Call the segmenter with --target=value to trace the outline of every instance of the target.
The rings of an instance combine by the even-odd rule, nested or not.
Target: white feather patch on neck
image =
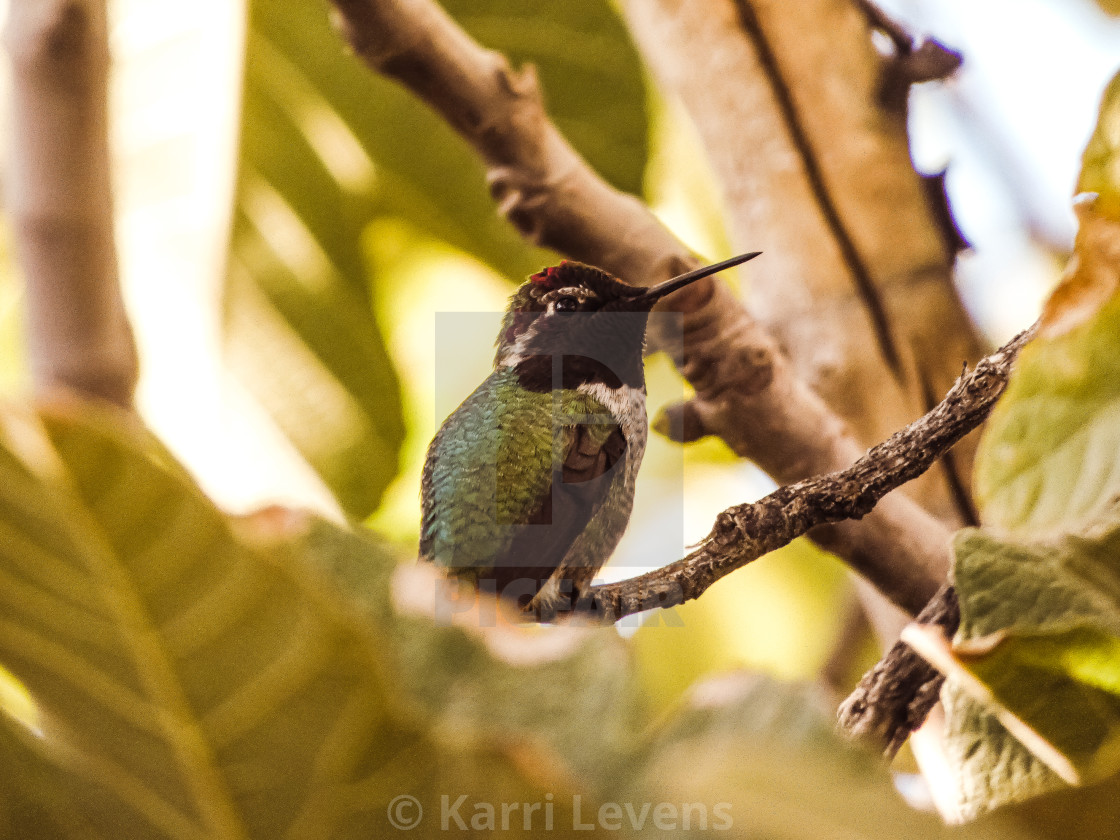
[[[577,390],[593,397],[605,407],[617,420],[627,440],[632,442],[641,441],[643,449],[647,430],[644,387],[638,388],[625,384],[614,389],[601,382],[579,384]]]

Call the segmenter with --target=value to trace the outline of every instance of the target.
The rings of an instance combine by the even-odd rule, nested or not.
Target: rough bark
[[[866,742],[883,752],[888,759],[893,757],[908,737],[924,723],[930,711],[937,702],[945,677],[902,641],[896,643],[873,669],[865,674],[857,687],[838,710],[838,727],[849,737]],[[937,625],[951,637],[959,627],[960,613],[958,599],[954,587],[946,585],[915,618],[918,623]]]
[[[715,581],[767,553],[785,545],[820,524],[864,517],[889,492],[924,473],[933,463],[984,420],[1005,389],[1018,351],[1036,333],[1034,326],[982,361],[970,372],[962,374],[945,398],[932,410],[875,447],[846,470],[784,486],[757,502],[735,506],[718,515],[714,528],[697,549],[683,559],[648,574],[593,588],[587,609],[612,621],[624,616],[652,608],[673,606],[701,596]],[[896,603],[904,599],[901,593],[880,589]]]
[[[61,387],[129,406],[138,375],[137,355],[119,287],[112,217],[107,121],[108,45],[105,0],[18,0],[10,5],[5,41],[12,61],[12,156],[8,174],[7,197],[27,290],[28,333],[33,380],[40,393]]]

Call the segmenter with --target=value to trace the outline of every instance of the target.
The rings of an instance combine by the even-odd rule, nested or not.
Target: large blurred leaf
[[[302,540],[302,547],[372,621],[391,627],[399,684],[441,732],[477,732],[482,739],[499,743],[514,740],[547,748],[535,753],[535,774],[553,777],[574,773],[601,810],[584,805],[579,815],[581,825],[660,836],[712,836],[808,838],[840,836],[857,838],[944,837],[953,834],[934,816],[912,812],[895,792],[888,773],[875,756],[856,751],[836,736],[830,708],[810,690],[738,671],[702,684],[658,727],[641,734],[637,725],[644,720],[634,672],[619,636],[607,629],[513,627],[474,596],[432,587],[429,567],[392,569],[367,563],[377,542],[316,521]],[[973,835],[993,839],[1015,835],[987,824]]]
[[[257,33],[256,24],[282,12],[315,5],[266,3],[253,9],[248,40],[239,179],[232,232],[227,290],[227,346],[232,369],[262,403],[352,516],[362,518],[372,511],[397,470],[398,451],[404,436],[398,382],[373,312],[359,239],[364,218],[344,178],[360,180],[372,173],[372,165],[342,122],[291,65]],[[324,152],[321,144],[333,142],[336,152]]]
[[[437,748],[420,719],[395,697],[383,639],[324,587],[297,555],[269,542],[262,527],[242,538],[153,441],[103,419],[91,422],[55,412],[41,419],[3,415],[4,448],[0,453],[0,663],[31,691],[40,725],[30,728],[0,714],[0,774],[19,778],[0,798],[0,811],[12,836],[175,838],[375,837],[388,830],[387,804],[405,791],[438,805],[440,791],[456,791],[488,802],[543,798],[544,791],[522,772],[521,758],[503,745],[472,742],[469,731]],[[562,780],[552,780],[558,798],[569,790]],[[426,824],[431,837],[439,830],[438,818]],[[47,811],[52,823],[36,824]]]
[[[386,693],[374,636],[318,594],[299,568],[281,567],[236,541],[222,516],[151,446],[103,426],[47,415],[47,439],[29,425],[8,418],[8,437],[37,475],[0,451],[1,596],[0,651],[5,666],[27,685],[43,712],[42,738],[24,734],[23,742],[62,770],[68,794],[88,821],[110,837],[275,836],[313,818],[328,826],[357,820],[372,828],[383,813],[346,814],[337,796],[393,753],[422,744],[418,734],[403,722]]]
[[[76,784],[72,775],[61,769],[22,741],[29,734],[20,731],[19,724],[0,714],[0,838],[16,840],[56,840],[69,837],[98,838],[102,836],[83,815],[82,808],[72,797],[71,788]]]
[[[346,51],[340,37],[328,26],[327,3],[255,0],[250,5],[239,184],[233,230],[227,312],[231,358],[235,369],[354,517],[371,513],[395,473],[402,434],[398,385],[373,315],[374,301],[358,241],[364,224],[377,215],[399,216],[513,277],[524,276],[550,257],[528,244],[495,212],[478,159],[449,128],[402,89],[374,75]],[[481,42],[538,67],[557,124],[602,174],[622,189],[638,192],[647,155],[646,95],[638,57],[608,0],[540,5],[521,0],[456,1],[446,5]]]
[[[996,822],[948,829],[936,815],[912,811],[895,792],[888,772],[878,757],[855,750],[836,735],[830,705],[809,690],[740,672],[709,680],[693,689],[684,708],[657,733],[625,796],[631,800],[673,803],[667,816],[675,819],[675,827],[695,832],[704,818],[712,835],[793,840],[817,838],[904,838],[981,837],[991,840],[1021,835]],[[652,834],[659,826],[651,819],[646,829]]]
[[[473,731],[484,742],[520,741],[542,743],[593,791],[610,786],[620,765],[632,761],[639,734],[648,719],[624,641],[610,628],[541,627],[509,622],[495,603],[480,599],[472,591],[442,586],[433,566],[403,567],[368,562],[379,544],[367,534],[349,532],[322,520],[310,525],[299,547],[375,625],[385,627],[393,640],[391,655],[398,684],[409,696],[412,705],[443,731]]]

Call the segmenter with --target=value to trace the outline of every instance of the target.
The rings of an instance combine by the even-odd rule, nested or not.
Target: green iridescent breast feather
[[[518,524],[524,524],[548,492],[553,473],[563,464],[573,440],[575,423],[585,424],[590,434],[604,441],[615,427],[614,417],[596,398],[571,388],[549,392],[532,392],[519,387],[515,370],[504,367],[494,372],[449,416],[430,446],[422,483],[424,517],[421,536],[421,555],[443,566],[462,570],[491,568],[492,560],[509,546]]]

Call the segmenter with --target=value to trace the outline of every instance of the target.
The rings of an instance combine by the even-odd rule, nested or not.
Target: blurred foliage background
[[[141,346],[144,371],[138,399],[143,415],[214,499],[235,512],[278,501],[369,523],[406,557],[416,550],[420,473],[426,444],[448,409],[447,377],[466,394],[489,370],[493,345],[483,317],[476,338],[455,343],[453,358],[437,350],[436,313],[491,312],[491,334],[513,284],[556,257],[530,247],[495,213],[477,160],[439,119],[345,53],[328,23],[325,4],[292,0],[201,0],[187,5],[116,0],[112,5],[114,151],[120,256],[127,299]],[[949,168],[949,189],[961,226],[975,247],[958,263],[962,291],[975,317],[995,341],[1031,322],[1071,248],[1074,224],[1069,205],[1081,151],[1093,125],[1098,97],[1120,57],[1120,25],[1114,4],[1084,0],[894,0],[884,6],[966,54],[965,67],[952,83],[916,89],[910,115],[916,162],[926,172]],[[538,69],[551,113],[559,127],[600,173],[621,189],[640,194],[686,243],[713,260],[729,255],[718,191],[683,110],[653,87],[609,0],[538,4],[517,0],[448,0],[444,5],[478,40]],[[742,664],[787,677],[813,677],[824,663],[851,596],[847,577],[833,559],[801,542],[715,586],[707,596],[635,633],[636,658],[654,705],[668,705],[696,676]],[[655,437],[647,455],[630,530],[606,575],[621,578],[677,558],[727,505],[766,493],[769,480],[712,440],[680,448]],[[0,238],[0,387],[14,395],[28,385],[20,337],[20,288],[6,238]],[[649,364],[650,410],[680,397],[683,386],[664,358]],[[662,539],[657,524],[668,520],[678,546]]]

